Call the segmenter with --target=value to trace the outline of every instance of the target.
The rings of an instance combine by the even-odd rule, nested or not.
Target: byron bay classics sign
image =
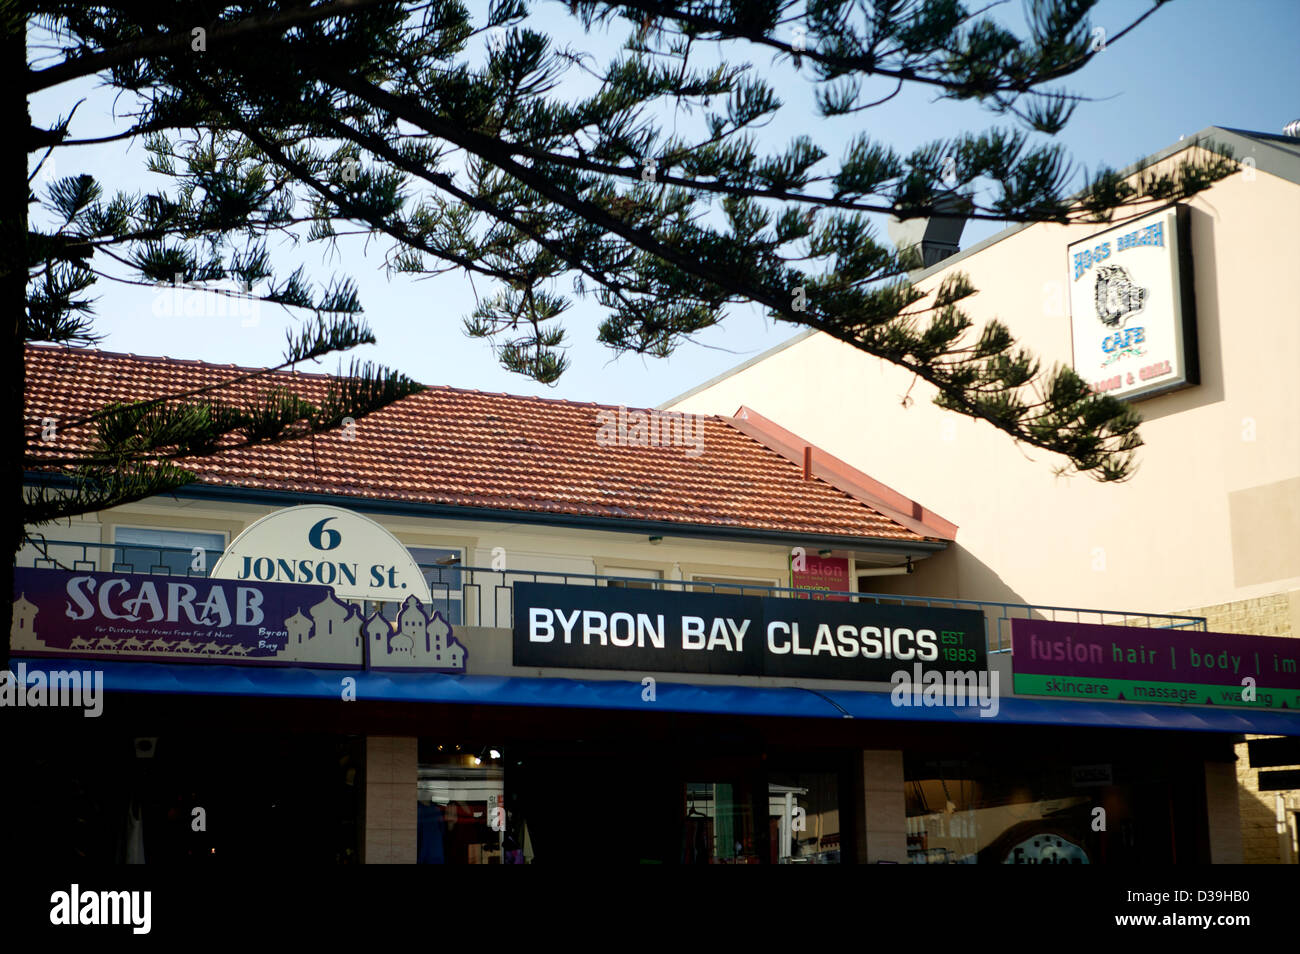
[[[514,584],[513,658],[517,667],[602,669],[889,682],[897,671],[925,673],[986,670],[984,619],[978,611],[701,593],[685,593],[519,582]]]
[[[211,578],[250,582],[272,582],[328,585],[339,598],[401,603],[410,595],[425,604],[431,601],[426,579],[404,545],[382,526],[358,513],[332,506],[306,505],[279,510],[253,523],[231,543],[212,571]]]
[[[1068,246],[1074,370],[1098,392],[1132,400],[1199,382],[1190,255],[1186,243],[1185,209],[1173,206],[1096,234]]]

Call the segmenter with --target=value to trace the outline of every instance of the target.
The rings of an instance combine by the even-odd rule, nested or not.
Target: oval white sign
[[[431,601],[425,577],[405,546],[386,529],[365,516],[346,509],[323,505],[304,505],[276,511],[250,525],[229,546],[210,574],[215,578],[245,581],[324,584],[332,587],[339,598],[400,602],[413,594],[422,604]]]

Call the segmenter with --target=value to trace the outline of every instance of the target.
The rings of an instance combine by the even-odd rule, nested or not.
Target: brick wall
[[[1210,631],[1268,636],[1300,637],[1300,591],[1290,591],[1257,598],[1187,610],[1182,612],[1207,617],[1207,627]],[[1258,792],[1258,770],[1250,768],[1246,743],[1236,745],[1242,851],[1244,863],[1275,864],[1280,862],[1275,810],[1275,792]],[[1246,738],[1262,738],[1253,735]]]
[[[1265,864],[1277,864],[1281,861],[1276,826],[1275,792],[1260,792],[1258,788],[1258,770],[1249,768],[1247,748],[1245,742],[1236,746],[1238,760],[1237,765],[1243,851],[1243,859],[1246,863]],[[1251,736],[1248,738],[1261,738],[1264,736]]]
[[[1206,616],[1207,628],[1211,631],[1269,636],[1295,636],[1292,604],[1300,595],[1300,591],[1279,593],[1257,598],[1221,604],[1183,611],[1189,615]]]

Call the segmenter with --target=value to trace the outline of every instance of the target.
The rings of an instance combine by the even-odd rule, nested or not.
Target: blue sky
[[[1120,167],[1213,124],[1277,133],[1287,121],[1300,118],[1300,60],[1294,46],[1300,31],[1300,3],[1295,0],[1175,0],[1101,54],[1061,86],[1097,99],[1081,105],[1060,137],[1080,174],[1104,164]],[[486,342],[466,337],[460,319],[474,307],[473,291],[463,274],[424,280],[384,275],[384,242],[358,240],[343,242],[336,254],[324,246],[270,247],[278,263],[302,264],[318,280],[345,273],[354,278],[378,342],[349,354],[388,365],[426,383],[634,406],[654,406],[793,336],[799,328],[767,321],[756,310],[743,307],[666,359],[614,355],[594,340],[601,312],[594,302],[577,300],[566,316],[571,367],[555,386],[544,386],[501,369]],[[299,321],[276,307],[262,305],[256,316],[192,317],[168,314],[153,290],[100,282],[95,322],[105,350],[257,366],[278,362],[286,331]],[[811,86],[777,73],[765,51],[735,49],[730,58],[750,61],[766,73],[769,68],[786,107],[762,135],[778,144],[807,133],[834,157],[840,144],[863,129],[902,152],[934,139],[1007,123],[976,105],[934,101],[930,90],[911,90],[861,116],[826,122],[810,111]],[[57,175],[93,172],[109,187],[147,187],[143,149],[116,144],[56,152]],[[40,124],[85,97],[72,127],[75,137],[111,132],[112,97],[89,82],[45,92],[32,100],[33,119]],[[615,48],[609,36],[586,37],[557,4],[538,4],[535,10],[571,45],[598,53]],[[1150,7],[1139,0],[1102,1],[1092,13],[1092,25],[1112,34]],[[970,223],[961,241],[964,247],[999,230],[995,222]],[[1020,23],[1018,2],[999,7],[999,16]],[[333,371],[338,363],[332,357],[313,370]]]

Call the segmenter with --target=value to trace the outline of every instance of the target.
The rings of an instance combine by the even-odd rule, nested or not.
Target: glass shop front
[[[110,700],[101,719],[29,711],[19,719],[9,747],[16,767],[5,785],[17,825],[10,844],[45,860],[174,865],[266,862],[355,863],[363,860],[368,798],[378,797],[366,777],[368,739],[426,728],[408,779],[395,786],[399,799],[411,798],[413,861],[424,864],[825,864],[862,862],[876,827],[906,832],[906,863],[1015,864],[1044,863],[1144,865],[1208,861],[1205,761],[1231,758],[1230,736],[1201,732],[1106,730],[1067,725],[1025,726],[628,712],[555,707],[358,702],[342,709],[319,701],[172,695],[126,695]],[[886,782],[862,768],[884,752],[902,769]]]
[[[1159,865],[1178,861],[1180,831],[1195,831],[1192,817],[1177,823],[1177,813],[1188,814],[1182,800],[1196,791],[1193,778],[1179,791],[1176,780],[1177,768],[1158,760],[1126,758],[1082,763],[1056,758],[1028,764],[1018,753],[987,751],[969,753],[905,754],[908,863],[917,864],[1086,864]],[[1195,856],[1195,844],[1181,846]]]
[[[864,750],[844,747],[790,749],[762,743],[746,754],[718,738],[710,749],[698,733],[692,741],[666,745],[642,741],[566,743],[521,739],[463,746],[465,753],[420,740],[420,863],[663,864],[831,864],[860,861],[860,831],[890,797],[854,774]],[[1089,741],[1087,734],[1038,758],[1016,742],[1024,733],[986,731],[986,739],[969,748],[945,748],[941,732],[902,751],[908,864],[1092,864],[1155,865],[1206,860],[1203,758],[1215,752],[1196,746],[1177,746]]]

